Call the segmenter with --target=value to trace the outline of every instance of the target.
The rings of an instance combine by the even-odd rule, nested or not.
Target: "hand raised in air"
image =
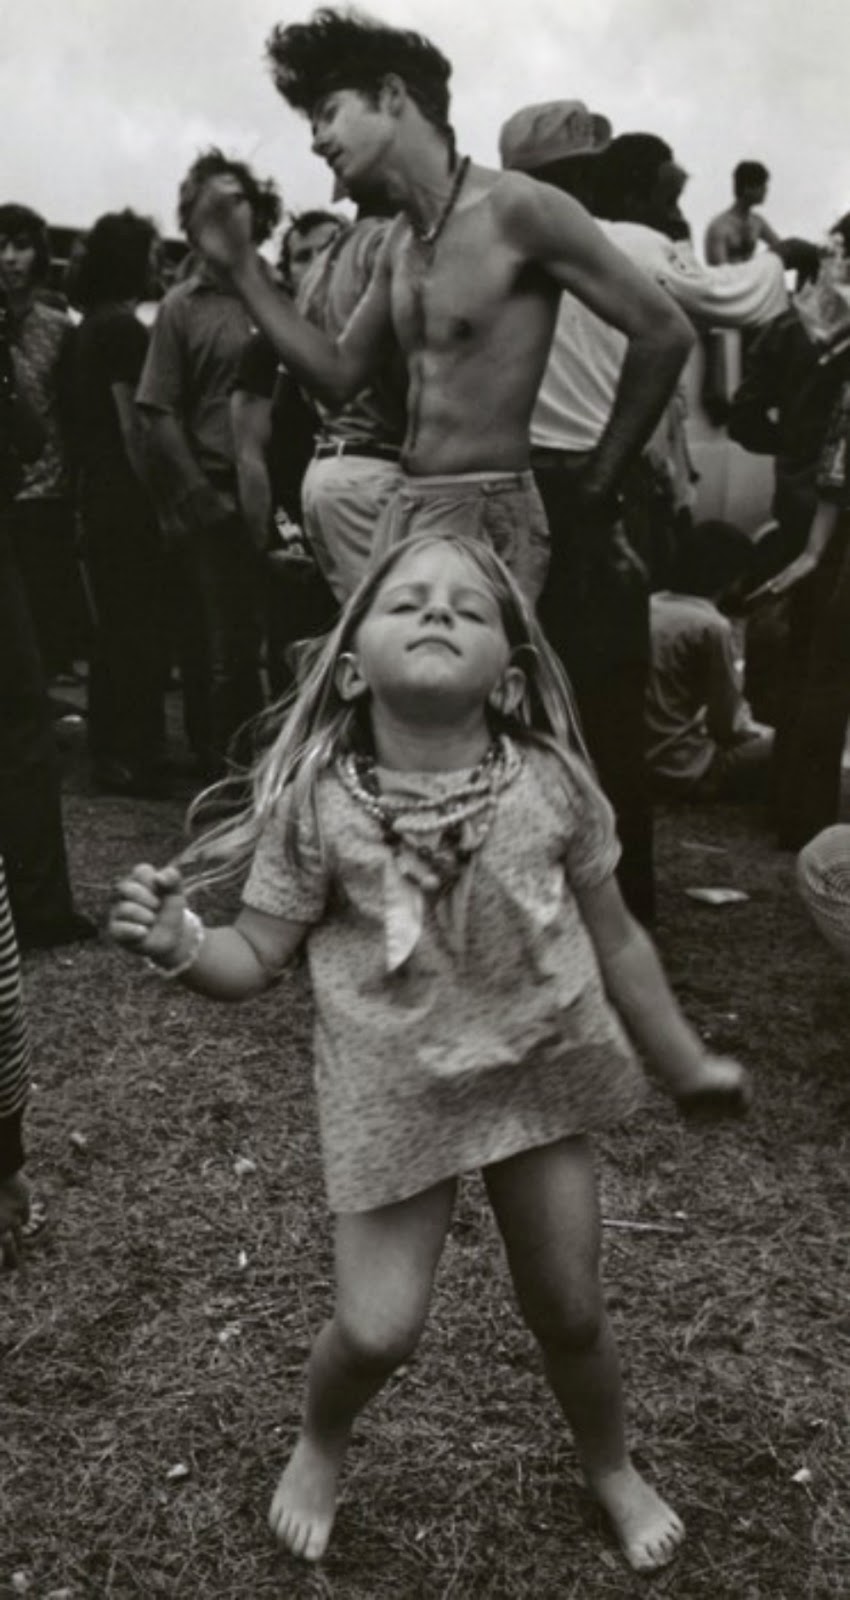
[[[254,254],[253,217],[251,206],[240,183],[233,176],[219,175],[208,180],[202,188],[191,214],[189,232],[192,243],[212,265],[227,273],[233,272]]]

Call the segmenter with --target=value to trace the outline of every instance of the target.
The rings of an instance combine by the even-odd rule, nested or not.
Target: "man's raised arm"
[[[624,469],[649,439],[670,398],[695,337],[691,325],[670,297],[613,245],[582,206],[553,187],[512,174],[513,196],[507,199],[506,229],[517,245],[600,318],[619,329],[627,338],[628,346],[611,415],[588,464],[584,487],[588,498],[603,500],[615,491]]]
[[[290,298],[278,290],[252,241],[250,208],[237,183],[227,178],[216,178],[207,183],[192,214],[191,241],[217,271],[225,275],[296,380],[330,406],[338,407],[363,388],[384,358],[391,333],[391,321],[388,260],[385,251],[379,258],[371,283],[342,337],[335,342],[301,316]]]

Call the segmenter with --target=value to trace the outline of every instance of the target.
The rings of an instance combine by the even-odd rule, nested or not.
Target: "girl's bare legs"
[[[310,1356],[302,1429],[294,1453],[278,1484],[269,1514],[272,1531],[297,1555],[316,1561],[323,1555],[332,1530],[338,1477],[356,1415],[416,1348],[427,1313],[434,1274],[440,1258],[453,1207],[455,1186],[453,1179],[402,1202],[372,1212],[337,1215],[335,1243],[337,1295],[333,1317],[320,1332]]]
[[[600,1222],[596,1184],[588,1140],[566,1139],[486,1168],[484,1175],[491,1203],[504,1241],[522,1314],[541,1345],[548,1379],[572,1429],[586,1479],[609,1516],[628,1562],[637,1570],[649,1571],[668,1562],[685,1533],[679,1518],[634,1468],[627,1453],[621,1380],[616,1348],[603,1306],[599,1274]]]

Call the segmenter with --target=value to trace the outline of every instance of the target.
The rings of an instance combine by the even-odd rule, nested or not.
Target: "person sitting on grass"
[[[567,682],[515,581],[484,542],[442,532],[395,546],[357,588],[256,771],[253,805],[240,822],[221,826],[190,847],[186,863],[197,883],[252,865],[236,923],[207,930],[188,908],[179,867],[139,865],[117,885],[109,919],[112,938],[201,994],[236,1001],[265,989],[306,939],[317,1010],[317,1079],[326,1186],[336,1221],[337,1302],[310,1356],[303,1430],[271,1503],[271,1529],[296,1555],[318,1561],[332,1532],[338,1476],[357,1414],[413,1351],[423,1324],[461,1173],[480,1167],[505,1246],[522,1314],[541,1344],[550,1384],[575,1434],[583,1469],[634,1569],[651,1570],[669,1561],[685,1532],[677,1515],[638,1473],[627,1452],[620,1373],[599,1282],[600,1217],[589,1136],[634,1110],[643,1097],[643,1077],[621,1019],[673,1098],[690,1108],[709,1101],[744,1110],[751,1089],[739,1062],[709,1055],[672,997],[653,945],[625,908],[614,877],[618,851],[611,810],[576,747]]]
[[[741,588],[753,566],[755,547],[747,535],[732,524],[709,520],[696,526],[681,539],[676,553],[673,589],[653,593],[650,604],[650,668],[646,692],[647,758],[652,786],[659,799],[705,802],[720,800],[753,800],[766,795],[774,730],[755,721],[743,694],[735,660],[732,622],[718,607],[724,597]]]

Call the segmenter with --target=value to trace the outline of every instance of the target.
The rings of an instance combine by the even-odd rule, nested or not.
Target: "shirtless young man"
[[[407,361],[407,430],[401,461],[405,474],[377,545],[435,526],[482,534],[504,558],[531,598],[539,594],[548,561],[548,530],[529,470],[528,422],[547,357],[562,288],[567,288],[625,333],[630,344],[612,417],[583,477],[583,499],[589,517],[614,494],[621,469],[643,443],[661,414],[692,342],[691,328],[669,298],[611,246],[580,205],[519,173],[504,173],[457,161],[448,117],[450,64],[421,36],[325,9],[307,24],[276,29],[268,51],[279,92],[311,120],[314,147],[346,186],[367,182],[401,204],[370,287],[341,338],[332,342],[271,288],[251,244],[248,211],[232,184],[210,183],[193,219],[193,236],[206,255],[224,271],[293,374],[321,399],[337,406],[359,390],[385,358],[387,336],[393,331]]]
[[[780,240],[765,218],[752,208],[763,203],[767,194],[770,175],[767,168],[759,161],[741,161],[733,171],[734,202],[732,206],[712,219],[707,228],[705,239],[705,255],[709,265],[744,262],[750,260],[761,242],[774,251],[779,247]]]

